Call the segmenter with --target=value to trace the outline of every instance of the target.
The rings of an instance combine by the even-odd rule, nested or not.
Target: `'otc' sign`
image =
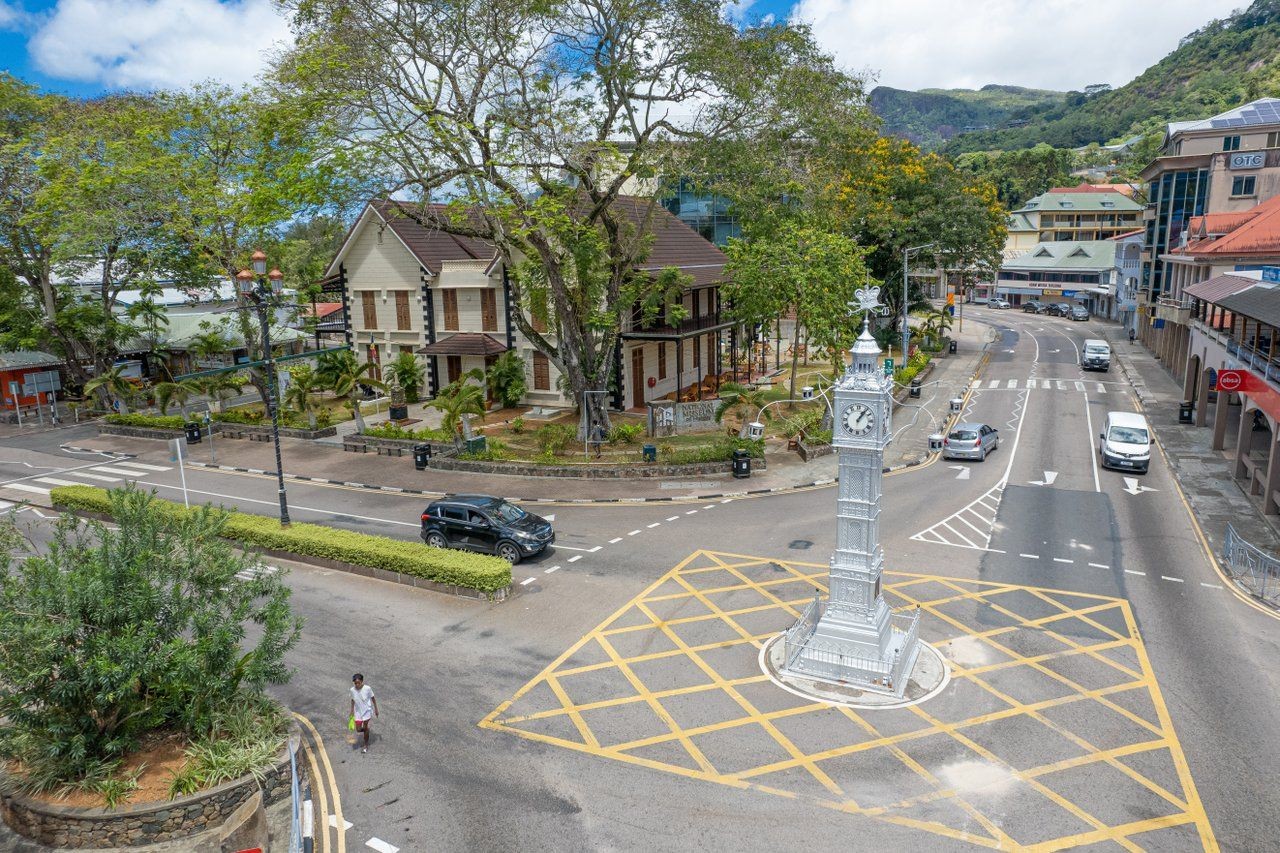
[[[1244,386],[1244,375],[1242,371],[1234,370],[1220,370],[1217,375],[1217,390],[1226,391],[1238,391]]]

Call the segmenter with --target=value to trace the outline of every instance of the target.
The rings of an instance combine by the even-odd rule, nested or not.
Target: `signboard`
[[[1257,406],[1273,418],[1280,418],[1280,395],[1264,380],[1250,371],[1243,368],[1217,371],[1216,390],[1243,394],[1258,405]]]
[[[884,376],[892,376],[894,369],[894,362],[893,358],[885,358],[883,364]]]
[[[1264,152],[1237,152],[1230,155],[1228,159],[1228,168],[1233,170],[1242,169],[1253,169],[1262,168],[1265,164],[1266,156]]]
[[[1060,297],[1064,295],[1062,290],[1056,289],[1050,289],[1046,288],[1041,291],[1043,296],[1048,297]]]
[[[1280,267],[1271,266],[1267,266],[1262,268],[1262,280],[1266,282],[1273,282],[1280,283]]]
[[[683,430],[714,429],[719,426],[715,419],[715,411],[719,403],[718,399],[678,403],[671,401],[649,401],[649,431],[652,436],[673,435]]]
[[[38,393],[48,393],[61,390],[60,377],[58,371],[45,371],[26,374],[23,378],[22,395],[29,397],[34,396]]]
[[[1244,383],[1244,372],[1237,370],[1223,370],[1217,373],[1217,390],[1226,391],[1240,391]]]

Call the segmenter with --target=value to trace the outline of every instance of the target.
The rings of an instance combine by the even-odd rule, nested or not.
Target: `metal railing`
[[[920,611],[918,607],[911,615],[902,615],[896,614],[891,617],[895,631],[903,631],[905,639],[898,649],[911,649],[917,641],[920,618]],[[908,658],[898,653],[894,658],[890,680],[891,685],[895,686],[899,684],[904,675],[903,670],[908,663]],[[906,622],[905,629],[898,627]],[[909,672],[905,674],[909,678]]]
[[[819,593],[815,591],[813,599],[803,612],[799,620],[788,629],[784,637],[784,655],[786,668],[791,668],[815,630],[823,611]]]
[[[1223,549],[1226,569],[1235,581],[1255,596],[1273,605],[1280,605],[1280,559],[1270,555],[1243,539],[1235,530],[1232,525],[1228,523]]]

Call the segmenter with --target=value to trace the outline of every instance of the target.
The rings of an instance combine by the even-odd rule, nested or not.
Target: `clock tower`
[[[879,538],[884,450],[891,439],[892,379],[880,372],[880,349],[869,329],[870,314],[878,309],[879,287],[857,290],[857,306],[865,312],[864,327],[853,347],[851,365],[833,388],[833,442],[839,457],[839,477],[836,509],[837,543],[829,563],[829,596],[825,604],[817,600],[788,634],[784,673],[810,679],[856,685],[862,689],[901,696],[918,654],[916,625],[919,615],[893,617],[883,595],[881,580],[884,560]]]

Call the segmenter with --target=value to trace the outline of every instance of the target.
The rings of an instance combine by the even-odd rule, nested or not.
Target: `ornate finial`
[[[850,303],[851,305],[856,304],[859,310],[869,313],[880,313],[881,306],[879,301],[880,287],[864,287],[855,290],[855,303]]]

